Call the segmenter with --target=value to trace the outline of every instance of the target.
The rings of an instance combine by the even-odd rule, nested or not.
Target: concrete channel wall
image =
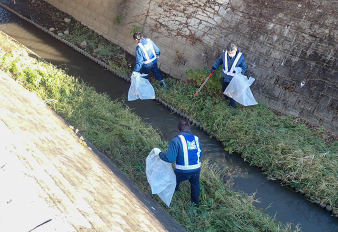
[[[132,38],[131,33],[141,27],[145,37],[151,37],[161,50],[161,56],[159,60],[160,69],[176,78],[186,79],[185,72],[189,69],[202,68],[206,66],[209,69],[214,61],[230,41],[236,43],[244,54],[248,65],[247,76],[253,76],[256,80],[252,87],[254,95],[259,101],[280,112],[297,116],[315,125],[324,127],[338,135],[338,1],[324,0],[219,0],[166,0],[74,0],[70,1],[62,0],[45,0],[49,3],[72,16],[114,43],[122,47],[133,55],[135,51],[135,43]]]

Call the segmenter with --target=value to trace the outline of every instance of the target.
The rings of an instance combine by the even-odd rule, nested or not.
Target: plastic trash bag
[[[231,98],[232,98],[237,102],[245,106],[255,105],[258,104],[255,99],[251,91],[250,87],[255,80],[254,78],[250,77],[249,76],[249,80],[245,75],[241,74],[241,68],[235,68],[235,75],[223,93],[224,94]]]
[[[175,190],[176,184],[176,177],[171,164],[160,159],[159,156],[160,149],[154,148],[150,153],[146,159],[146,174],[148,182],[151,186],[152,194],[157,194],[165,203],[169,207],[171,201]]]
[[[128,101],[133,101],[139,99],[143,100],[150,99],[155,99],[155,92],[153,87],[150,82],[146,79],[141,76],[145,76],[148,74],[145,74],[141,75],[141,74],[137,72],[133,72],[131,78],[131,84],[128,93]]]

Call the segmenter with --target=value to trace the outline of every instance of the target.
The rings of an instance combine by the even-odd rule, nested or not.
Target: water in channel
[[[127,102],[127,94],[130,83],[114,75],[97,64],[29,23],[0,7],[0,30],[12,37],[33,51],[39,56],[56,65],[62,66],[66,66],[70,75],[77,76],[96,88],[97,92],[105,92],[109,94],[112,99],[124,99],[128,106],[147,123],[151,124],[154,128],[161,132],[164,139],[168,141],[177,134],[177,124],[181,118],[154,100],[149,100],[143,101],[139,100],[131,102]],[[284,223],[290,222],[294,224],[300,224],[302,231],[313,232],[317,232],[321,231],[330,232],[338,231],[338,220],[317,205],[309,202],[302,195],[284,187],[278,181],[267,180],[258,168],[250,166],[241,159],[239,155],[231,154],[226,153],[221,144],[207,134],[197,128],[193,127],[191,131],[200,137],[204,154],[204,158],[209,157],[215,162],[222,166],[231,167],[234,173],[233,180],[233,188],[240,191],[250,194],[256,193],[256,197],[260,202],[255,204],[256,207],[263,209],[264,212]]]

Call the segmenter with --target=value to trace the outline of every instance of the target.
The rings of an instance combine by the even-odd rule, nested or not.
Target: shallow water
[[[127,81],[115,76],[110,72],[64,44],[38,29],[36,27],[1,8],[0,9],[0,30],[4,32],[26,46],[41,57],[52,63],[61,67],[67,67],[68,73],[75,76],[78,76],[93,86],[100,92],[105,92],[109,94],[112,99],[123,99],[129,107],[146,122],[150,124],[160,132],[165,140],[170,140],[177,132],[177,123],[181,118],[154,100],[149,100],[143,101],[139,100],[131,102],[127,102],[127,93],[130,85]],[[309,202],[302,195],[284,187],[277,181],[267,180],[265,175],[256,167],[252,167],[241,159],[238,155],[226,153],[221,144],[197,128],[193,127],[191,131],[200,137],[204,154],[204,158],[209,157],[215,162],[222,166],[231,168],[232,174],[231,184],[234,189],[250,194],[256,193],[256,198],[260,199],[260,203],[255,203],[255,206],[262,209],[266,213],[284,223],[290,222],[294,224],[300,224],[303,231],[338,231],[338,220],[317,205]]]

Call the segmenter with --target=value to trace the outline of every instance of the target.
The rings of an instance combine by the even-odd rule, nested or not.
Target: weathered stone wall
[[[132,39],[131,32],[135,26],[142,26],[144,34],[154,40],[161,50],[161,56],[159,60],[160,69],[174,77],[184,79],[186,70],[192,68],[210,67],[215,59],[229,42],[237,43],[240,49],[244,53],[248,66],[248,74],[256,78],[252,89],[256,98],[270,107],[284,113],[298,116],[316,125],[321,125],[333,132],[338,133],[338,27],[338,1],[324,0],[168,0],[74,0],[70,1],[60,0],[45,0],[69,14],[113,42],[121,46],[133,55],[135,51],[135,43]],[[119,16],[121,21],[116,23]]]

